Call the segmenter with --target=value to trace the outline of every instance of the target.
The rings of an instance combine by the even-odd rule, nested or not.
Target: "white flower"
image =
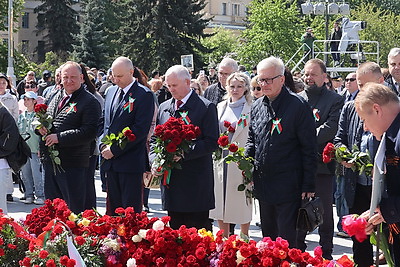
[[[136,260],[134,258],[130,258],[127,262],[127,267],[136,267],[137,265],[136,264]]]
[[[136,243],[141,242],[143,238],[139,235],[135,235],[132,237],[132,241]]]
[[[236,254],[237,258],[236,263],[239,265],[244,259],[245,261],[245,257],[242,256],[240,252],[240,250],[238,250]]]
[[[165,226],[163,222],[161,220],[157,220],[159,221],[154,222],[153,227],[152,226],[153,230],[164,230],[164,226]]]
[[[146,239],[147,231],[149,230],[144,229],[140,229],[138,233],[138,234],[141,238]]]

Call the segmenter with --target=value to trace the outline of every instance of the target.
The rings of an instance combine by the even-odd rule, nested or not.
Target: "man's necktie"
[[[183,103],[183,101],[181,100],[177,100],[176,104],[177,103],[176,109],[178,110]]]
[[[66,97],[65,95],[59,103],[58,106],[58,110],[61,110],[63,108],[70,97],[71,96],[66,95]]]
[[[349,94],[347,98],[346,102],[348,102],[352,100],[352,94]]]
[[[115,98],[112,109],[112,110],[114,114],[117,109],[122,100],[124,95],[124,91],[123,90],[119,88],[118,91],[118,97]]]

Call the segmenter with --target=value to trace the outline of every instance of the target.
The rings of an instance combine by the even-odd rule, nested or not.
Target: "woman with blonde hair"
[[[238,185],[243,183],[242,171],[238,169],[237,164],[227,164],[222,160],[214,161],[215,205],[215,209],[210,212],[210,217],[214,219],[218,220],[219,228],[224,230],[224,236],[229,236],[229,224],[240,224],[241,228],[241,233],[247,236],[252,216],[252,200],[246,199],[245,191],[237,191]],[[234,131],[232,129],[228,135],[230,144],[234,142],[240,147],[244,147],[248,136],[252,98],[250,91],[250,82],[249,78],[246,74],[237,72],[231,74],[227,79],[227,93],[224,100],[217,105],[219,124],[219,128],[221,133],[227,130],[225,122],[229,122]],[[227,156],[227,152],[222,156]]]

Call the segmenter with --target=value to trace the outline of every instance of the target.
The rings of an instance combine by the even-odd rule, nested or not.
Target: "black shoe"
[[[323,252],[322,257],[327,260],[333,260],[333,258],[331,254],[333,253],[329,252]]]
[[[14,201],[12,194],[7,194],[6,197],[7,201],[12,202]]]
[[[149,213],[149,211],[150,211],[148,206],[144,206],[143,209],[143,211]]]

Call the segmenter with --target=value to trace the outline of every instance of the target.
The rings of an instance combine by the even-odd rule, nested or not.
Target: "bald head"
[[[361,64],[357,70],[356,73],[357,83],[360,90],[362,90],[363,87],[366,83],[371,82],[382,84],[384,82],[384,78],[382,74],[380,66],[377,63],[373,62],[366,62],[362,64]]]
[[[113,82],[121,88],[125,88],[126,87],[134,81],[133,75],[134,71],[133,63],[132,62],[129,58],[125,57],[118,57],[113,63],[111,68],[113,77]]]

